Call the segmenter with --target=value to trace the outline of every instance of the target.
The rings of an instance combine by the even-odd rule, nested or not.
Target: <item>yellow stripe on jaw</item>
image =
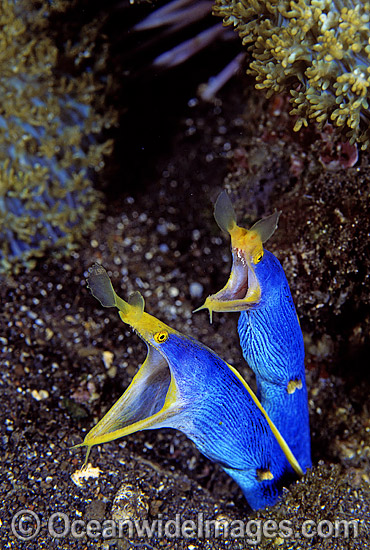
[[[210,314],[211,321],[212,323],[212,312],[233,312],[246,310],[259,303],[261,296],[261,289],[256,276],[254,268],[253,261],[256,257],[263,253],[263,247],[257,233],[250,232],[235,225],[230,231],[232,243],[233,263],[229,278],[225,286],[218,292],[212,295],[208,296],[204,304],[195,310],[194,313],[204,309],[208,309]],[[245,284],[245,293],[243,298],[239,296]],[[246,255],[245,251],[246,249],[250,251]]]
[[[86,436],[83,442],[77,446],[88,446],[86,460],[92,446],[108,442],[136,432],[142,430],[159,428],[169,419],[180,412],[183,406],[176,382],[169,368],[166,360],[155,348],[148,346],[148,354],[145,361],[127,389],[120,398],[100,421]],[[143,405],[143,395],[148,401],[149,408],[155,403],[155,399],[162,399],[158,394],[158,387],[153,391],[152,400],[150,395],[144,395],[151,387],[151,380],[156,373],[168,369],[167,375],[170,380],[164,399],[162,408],[156,413],[145,416],[146,409]],[[138,419],[138,409],[144,417]],[[163,394],[167,384],[164,384]],[[129,419],[134,420],[131,424]]]
[[[192,311],[195,313],[204,309],[208,309],[209,311],[211,321],[212,323],[212,312],[239,312],[248,309],[259,302],[261,295],[261,291],[259,285],[249,293],[247,297],[243,299],[231,300],[223,301],[218,299],[218,293],[210,296],[206,299],[204,304],[198,308]]]
[[[180,411],[180,407],[174,407],[177,403],[178,392],[175,380],[171,376],[171,382],[166,396],[165,403],[161,410],[157,413],[146,418],[135,422],[123,428],[110,431],[105,431],[105,427],[118,418],[120,410],[125,406],[124,399],[126,392],[107,413],[103,418],[87,435],[84,440],[80,445],[91,447],[95,445],[105,443],[125,436],[141,430],[159,428],[158,424],[162,424],[164,421]],[[135,380],[135,377],[128,389],[130,389]]]

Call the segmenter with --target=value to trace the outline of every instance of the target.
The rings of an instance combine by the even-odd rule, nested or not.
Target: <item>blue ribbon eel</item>
[[[305,378],[303,337],[298,318],[284,271],[277,258],[270,252],[264,249],[263,245],[272,235],[276,229],[280,213],[276,212],[270,216],[259,221],[249,230],[238,226],[233,206],[225,190],[219,196],[216,202],[214,212],[216,221],[221,229],[229,233],[231,238],[232,266],[230,275],[226,285],[217,293],[208,297],[203,305],[195,311],[208,308],[212,320],[212,312],[240,312],[238,331],[244,357],[256,376],[258,395],[262,405],[296,457],[303,471],[311,466],[309,416],[307,391]]]
[[[147,357],[125,392],[102,419],[86,436],[80,446],[87,446],[87,457],[91,447],[146,429],[175,428],[186,434],[206,457],[218,463],[240,486],[250,506],[255,510],[274,504],[282,493],[283,488],[291,479],[292,470],[297,476],[304,475],[299,464],[287,444],[251,389],[239,373],[207,347],[193,338],[180,333],[144,311],[144,298],[136,291],[126,302],[115,293],[108,274],[101,265],[95,264],[90,268],[87,281],[93,296],[99,300],[104,307],[118,307],[120,319],[131,326],[147,345]]]

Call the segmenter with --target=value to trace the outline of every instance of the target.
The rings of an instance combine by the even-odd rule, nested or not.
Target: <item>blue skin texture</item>
[[[309,419],[307,391],[305,379],[303,337],[287,280],[281,264],[271,252],[265,250],[262,259],[254,268],[261,290],[261,298],[258,304],[240,314],[238,325],[238,332],[244,357],[256,376],[259,398],[262,405],[288,444],[304,472],[311,464]],[[293,380],[301,382],[292,393],[288,393],[288,383]]]
[[[194,339],[179,334],[170,334],[167,341],[158,348],[168,361],[180,393],[186,404],[182,411],[170,420],[166,427],[178,428],[189,437],[206,457],[220,464],[223,468],[240,486],[248,502],[254,510],[275,504],[281,494],[283,485],[290,481],[291,468],[265,418],[242,383],[223,360],[211,350]],[[272,480],[259,480],[256,470],[269,470],[273,476]]]
[[[125,392],[104,417],[86,436],[82,444],[88,447],[87,459],[90,448],[94,445],[117,439],[144,429],[159,429],[164,427],[178,429],[188,436],[205,456],[216,462],[238,483],[251,507],[257,509],[275,504],[282,492],[283,487],[294,477],[293,470],[301,475],[301,471],[290,451],[247,384],[235,370],[210,349],[193,338],[184,335],[144,312],[144,301],[140,293],[134,293],[127,303],[115,294],[106,270],[97,263],[89,270],[88,285],[93,295],[106,307],[118,307],[121,320],[131,326],[148,345],[147,357]]]

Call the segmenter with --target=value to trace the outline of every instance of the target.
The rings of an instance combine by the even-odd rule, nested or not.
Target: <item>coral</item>
[[[223,17],[225,25],[234,25],[244,43],[248,44],[253,56],[248,72],[257,78],[256,88],[266,90],[267,96],[289,89],[293,108],[291,114],[297,116],[295,131],[308,124],[309,120],[315,120],[321,129],[328,121],[336,126],[351,143],[358,142],[366,149],[370,140],[368,103],[370,79],[370,3],[356,2],[349,0],[307,0],[287,1],[273,0],[269,2],[258,0],[216,0],[214,13]]]
[[[99,194],[92,188],[92,176],[104,166],[103,156],[111,151],[112,140],[99,143],[99,134],[114,123],[114,115],[110,110],[100,115],[104,105],[103,82],[99,82],[94,73],[94,60],[89,60],[90,66],[83,66],[82,60],[90,57],[98,29],[92,25],[81,29],[80,43],[67,42],[58,48],[49,28],[49,20],[53,15],[62,18],[63,2],[54,2],[50,8],[48,1],[39,3],[37,9],[31,1],[6,0],[0,4],[0,65],[2,77],[0,87],[0,270],[18,270],[21,264],[32,268],[36,257],[41,256],[51,246],[62,254],[74,247],[79,237],[94,224],[99,212]],[[95,64],[105,63],[101,57]]]

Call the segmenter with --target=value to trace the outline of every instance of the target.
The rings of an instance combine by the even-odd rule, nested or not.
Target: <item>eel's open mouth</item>
[[[165,427],[170,425],[169,419],[180,411],[181,406],[177,398],[177,387],[166,358],[148,343],[148,354],[145,361],[133,379],[129,387],[103,418],[87,435],[82,444],[89,447],[122,437],[140,430]]]
[[[212,311],[225,312],[229,312],[246,310],[258,304],[261,294],[260,286],[252,266],[241,249],[232,247],[232,254],[233,261],[230,275],[227,284],[217,293],[208,297],[203,306],[194,311],[205,309],[209,309],[211,315]]]
[[[249,231],[237,225],[235,210],[225,190],[219,195],[215,204],[214,211],[215,220],[221,229],[229,234],[231,238],[231,247],[233,262],[229,279],[225,287],[215,294],[208,297],[203,305],[194,311],[209,309],[211,320],[213,311],[224,312],[243,311],[257,306],[261,298],[261,288],[255,273],[252,261],[262,259],[263,253],[263,245],[273,234],[277,227],[280,212],[276,211],[271,215],[256,222]]]

